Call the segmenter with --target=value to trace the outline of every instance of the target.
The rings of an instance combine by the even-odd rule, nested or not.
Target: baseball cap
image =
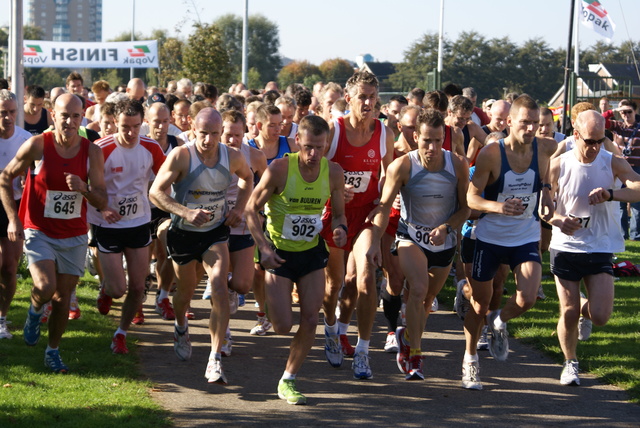
[[[165,97],[160,93],[153,93],[147,100],[147,106],[149,106],[152,104],[157,102],[166,103]]]

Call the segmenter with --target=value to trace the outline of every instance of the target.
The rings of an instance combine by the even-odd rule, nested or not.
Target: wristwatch
[[[446,226],[446,230],[448,234],[452,233],[453,231],[453,229],[450,224],[446,223],[444,225]]]
[[[85,192],[81,192],[82,195],[85,196],[89,193],[91,192],[91,188],[90,184],[87,183],[87,190]]]

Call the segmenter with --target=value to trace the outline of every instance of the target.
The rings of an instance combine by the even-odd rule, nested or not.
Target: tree
[[[352,65],[347,60],[339,58],[335,58],[326,60],[320,64],[319,68],[324,78],[327,82],[335,82],[343,85],[346,80],[353,75],[354,69]]]
[[[278,26],[262,15],[249,15],[248,26],[248,68],[254,68],[259,74],[260,78],[257,86],[248,87],[262,87],[267,81],[275,80],[281,65],[281,58],[278,52],[280,46]],[[214,25],[220,29],[223,43],[228,53],[233,71],[233,75],[236,80],[240,80],[241,76],[242,56],[242,17],[228,13],[215,21]]]
[[[306,77],[315,74],[320,75],[321,73],[318,67],[306,61],[293,61],[281,69],[280,73],[278,75],[278,83],[280,88],[284,88],[293,83],[303,83]]]
[[[195,32],[189,36],[188,41],[183,51],[183,63],[186,76],[195,82],[200,81],[213,84],[223,88],[228,86],[231,82],[232,70],[227,52],[224,47],[220,30],[216,26],[205,24],[194,24]]]
[[[411,45],[404,53],[404,62],[397,64],[397,72],[390,76],[389,81],[394,89],[397,91],[405,92],[415,87],[427,87],[426,79],[427,73],[432,71],[437,67],[438,49],[438,35],[435,33],[427,33],[422,38]],[[450,52],[450,43],[446,38],[443,42],[443,50],[445,58]]]

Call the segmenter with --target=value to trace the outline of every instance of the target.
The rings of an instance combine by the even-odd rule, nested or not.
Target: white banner
[[[62,42],[31,40],[24,40],[23,47],[23,57],[24,67],[78,68],[158,68],[157,40],[119,42]]]
[[[582,14],[582,19],[581,21],[583,25],[610,40],[613,36],[615,29],[615,25],[602,5],[598,0],[584,0],[581,2]]]

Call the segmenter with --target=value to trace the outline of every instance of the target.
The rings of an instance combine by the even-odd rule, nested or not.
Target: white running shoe
[[[354,359],[352,363],[352,367],[353,373],[355,379],[360,379],[364,380],[373,378],[368,355],[361,351],[354,355]]]
[[[479,377],[479,364],[476,360],[472,362],[463,362],[462,369],[462,387],[467,389],[482,390],[482,384]]]
[[[331,366],[336,368],[342,365],[344,356],[343,355],[339,337],[339,334],[333,334],[329,333],[325,326],[325,356],[327,360]]]
[[[437,297],[434,297],[434,299],[431,306],[430,312],[437,312],[439,308],[439,305]]]
[[[467,282],[467,279],[462,279],[457,283],[456,290],[456,295],[454,301],[454,310],[457,314],[461,320],[464,320],[467,312],[470,310],[470,301],[465,297],[464,290],[464,286]]]
[[[546,296],[543,290],[542,284],[540,284],[537,295],[537,300],[545,300],[546,298]]]
[[[184,361],[189,360],[191,356],[192,348],[189,337],[188,326],[184,333],[180,334],[174,324],[174,350],[179,359]]]
[[[268,320],[266,316],[266,315],[262,316],[258,316],[257,323],[251,330],[249,334],[254,335],[264,336],[267,332],[267,331],[271,329],[272,325]]]
[[[398,343],[396,337],[395,332],[389,332],[387,336],[385,345],[384,346],[384,351],[388,353],[397,353],[398,351]]]
[[[578,375],[579,369],[578,360],[568,360],[563,363],[563,368],[560,379],[560,383],[563,385],[567,385],[580,386],[580,380]]]
[[[211,283],[208,280],[206,283],[206,286],[202,296],[202,299],[205,300],[211,299],[212,289]]]
[[[213,358],[214,359],[209,359],[208,364],[206,368],[205,375],[209,383],[216,383],[224,385],[228,384],[222,368],[221,360]]]
[[[229,314],[232,315],[236,313],[238,309],[239,305],[239,301],[238,294],[236,291],[229,288],[228,290],[229,306]]]
[[[579,319],[578,330],[578,340],[583,341],[588,340],[592,332],[593,325],[591,320],[581,315]]]
[[[489,348],[488,331],[488,326],[486,325],[484,326],[483,326],[481,334],[477,344],[477,350],[488,350]]]
[[[499,361],[506,361],[509,352],[508,333],[506,325],[504,329],[496,329],[494,326],[494,320],[500,315],[500,310],[491,312],[488,318],[488,328],[491,332],[491,337],[489,340],[489,350],[492,357]]]
[[[3,320],[0,320],[0,339],[10,339],[14,336],[10,333],[7,327],[7,324],[5,319],[1,319]]]

